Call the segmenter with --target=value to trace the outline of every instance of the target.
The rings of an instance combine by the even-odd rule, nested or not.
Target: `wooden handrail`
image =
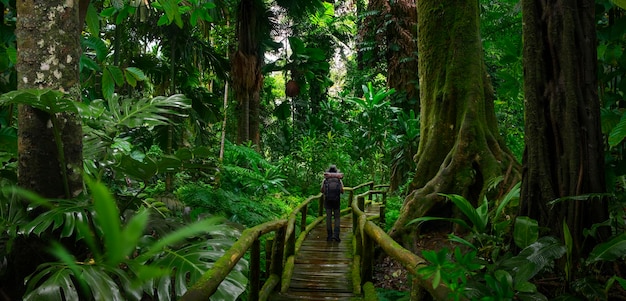
[[[351,205],[353,214],[354,224],[353,230],[355,239],[355,263],[361,267],[360,273],[361,285],[364,285],[372,280],[372,270],[374,250],[374,241],[388,255],[401,264],[406,270],[412,274],[414,279],[411,296],[417,296],[422,290],[426,290],[435,300],[447,300],[451,292],[449,288],[441,283],[437,287],[433,288],[432,280],[420,277],[416,272],[421,268],[427,266],[426,260],[418,256],[400,245],[394,240],[382,229],[368,218],[364,211],[365,205],[365,197],[369,197],[370,201],[373,194],[382,193],[385,200],[386,191],[378,190],[370,190],[357,196],[351,200]],[[377,187],[383,187],[385,184]]]
[[[244,230],[239,238],[214,264],[212,268],[204,273],[199,280],[195,282],[179,300],[184,301],[208,300],[215,292],[221,283],[228,275],[241,258],[250,250],[251,254],[251,274],[259,273],[261,263],[253,261],[260,261],[260,246],[259,239],[264,235],[276,231],[276,235],[271,252],[271,265],[268,272],[268,277],[263,287],[259,289],[258,275],[251,275],[249,300],[266,300],[279,284],[282,292],[287,290],[290,283],[295,257],[307,234],[318,224],[324,220],[323,199],[322,194],[319,193],[308,198],[294,209],[287,218],[268,222]],[[371,192],[375,187],[380,188],[386,185],[373,186],[375,182],[371,181],[352,187],[344,187],[344,193],[349,192],[349,200],[353,200],[354,192],[367,186]],[[308,210],[308,206],[315,200],[319,201],[319,208],[318,217],[308,225],[306,223]],[[301,213],[300,227],[301,231],[296,240],[296,228],[297,216]],[[352,212],[353,207],[349,206],[341,211],[342,215]]]

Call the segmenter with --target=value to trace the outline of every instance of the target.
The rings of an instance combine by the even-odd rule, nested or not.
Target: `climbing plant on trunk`
[[[391,236],[411,249],[419,232],[406,223],[417,217],[451,215],[451,206],[440,193],[461,195],[475,204],[490,192],[489,188],[496,182],[501,189],[492,193],[504,192],[520,179],[520,166],[499,136],[493,102],[493,91],[485,70],[479,26],[479,2],[474,0],[419,0],[417,6],[419,23],[418,34],[421,121],[420,126],[421,135],[418,151],[415,156],[417,165],[415,176],[410,186],[411,193],[406,197],[400,216],[391,231]]]

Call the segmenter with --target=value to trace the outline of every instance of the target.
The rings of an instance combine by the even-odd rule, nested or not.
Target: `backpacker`
[[[329,201],[340,201],[341,187],[340,179],[335,177],[331,177],[333,178],[326,178],[324,182],[324,195],[326,200]]]

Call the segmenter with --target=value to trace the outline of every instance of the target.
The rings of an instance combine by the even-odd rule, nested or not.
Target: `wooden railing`
[[[279,286],[282,292],[288,289],[293,271],[295,256],[306,236],[316,225],[324,220],[324,212],[321,193],[308,198],[291,212],[288,218],[264,223],[243,231],[241,236],[226,253],[216,261],[211,269],[205,272],[197,282],[190,287],[180,300],[187,301],[208,300],[216,291],[220,284],[228,275],[244,255],[250,251],[249,300],[266,300],[273,291]],[[274,238],[267,241],[265,245],[271,245],[271,250],[268,250],[271,255],[269,259],[270,265],[266,269],[268,276],[261,288],[261,249],[260,238],[269,233],[275,233]],[[314,201],[318,201],[319,209],[317,218],[307,225],[307,215],[309,207]],[[349,200],[353,200],[355,191],[365,187],[373,188],[373,181],[353,187],[345,187],[344,192],[349,192]],[[300,215],[300,233],[296,236],[296,223]],[[342,210],[342,214],[348,213],[353,209],[349,205],[347,209]]]
[[[324,220],[324,211],[322,203],[322,193],[309,197],[292,211],[288,218],[269,222],[244,230],[241,236],[226,253],[215,262],[213,268],[204,273],[200,279],[186,292],[180,300],[189,301],[208,300],[222,282],[245,254],[250,251],[249,300],[266,300],[278,286],[283,293],[289,288],[296,255],[308,233],[319,223]],[[428,293],[436,300],[447,300],[450,290],[442,284],[433,289],[432,281],[417,276],[417,269],[426,266],[426,261],[398,244],[372,220],[376,220],[384,225],[385,217],[387,185],[375,185],[372,181],[353,187],[345,187],[343,191],[349,193],[350,206],[342,211],[342,214],[353,213],[354,254],[353,273],[354,286],[353,290],[355,294],[375,294],[372,288],[374,253],[375,245],[379,246],[384,252],[403,266],[412,276],[411,300],[419,300],[424,293]],[[266,268],[267,278],[261,288],[261,270],[260,263],[261,251],[260,238],[269,233],[275,233],[273,243],[268,239],[265,246],[272,246],[267,252],[270,265]],[[365,205],[372,202],[372,197],[382,195],[379,215],[369,219],[364,211]],[[317,218],[307,225],[308,208],[314,201],[318,201],[319,209]],[[368,187],[366,192],[355,196],[355,191]],[[296,235],[298,216],[300,216],[300,234]]]
[[[434,288],[431,280],[418,277],[417,270],[427,265],[425,260],[400,245],[396,242],[382,229],[375,223],[372,220],[377,218],[368,218],[364,211],[365,205],[372,200],[372,196],[382,194],[382,201],[379,218],[379,222],[384,225],[384,221],[386,202],[386,190],[377,190],[371,189],[366,192],[358,195],[351,200],[351,204],[353,216],[354,246],[354,261],[353,266],[359,267],[358,276],[359,287],[355,286],[355,290],[369,287],[372,288],[374,256],[375,245],[377,245],[388,255],[403,266],[412,275],[412,284],[410,300],[422,300],[422,296],[427,292],[435,300],[447,300],[450,293],[449,288],[441,284]],[[376,293],[365,289],[364,295]],[[376,187],[386,187],[384,184]]]

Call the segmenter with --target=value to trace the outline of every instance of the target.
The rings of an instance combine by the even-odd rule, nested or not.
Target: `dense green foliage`
[[[283,217],[306,197],[318,193],[323,171],[333,163],[345,174],[344,184],[349,187],[369,180],[386,184],[396,174],[400,180],[388,202],[387,229],[394,223],[415,168],[413,157],[419,144],[419,112],[401,110],[395,105],[403,92],[386,88],[385,61],[369,62],[367,69],[357,60],[360,54],[371,55],[353,50],[359,22],[372,11],[356,16],[355,8],[343,3],[324,3],[319,11],[300,10],[298,15],[283,15],[281,10],[315,1],[286,1],[266,2],[272,10],[258,12],[278,35],[261,40],[267,59],[261,96],[261,145],[236,145],[236,104],[228,87],[230,57],[236,32],[232,18],[238,1],[174,0],[150,1],[92,0],[87,10],[85,29],[80,38],[84,53],[80,60],[81,104],[60,91],[40,90],[17,91],[15,19],[15,0],[0,0],[3,16],[0,33],[0,186],[13,187],[17,181],[17,104],[28,104],[49,113],[73,112],[82,118],[84,133],[84,171],[87,181],[85,194],[69,200],[44,200],[31,193],[8,187],[0,194],[0,281],[10,277],[7,262],[20,255],[12,253],[17,242],[32,236],[48,241],[41,265],[28,273],[26,285],[8,293],[30,300],[43,293],[52,300],[67,298],[137,300],[147,296],[159,300],[176,299],[230,245],[240,229]],[[567,238],[543,237],[536,222],[515,216],[515,196],[500,200],[487,200],[475,209],[457,195],[449,197],[468,220],[452,220],[469,231],[466,237],[451,236],[461,247],[423,253],[433,265],[421,272],[427,277],[437,277],[460,294],[467,288],[477,298],[498,294],[503,298],[525,295],[542,298],[532,280],[558,259],[567,259]],[[611,226],[615,238],[597,246],[583,268],[594,271],[597,266],[619,260],[624,251],[624,196],[626,118],[623,112],[625,85],[621,82],[626,66],[624,53],[625,14],[608,0],[598,0],[599,74],[603,132],[607,137],[606,157],[609,174],[607,185],[613,196]],[[495,93],[495,104],[501,135],[520,161],[523,153],[523,123],[521,11],[517,1],[482,1],[482,35],[486,62]],[[220,300],[245,299],[246,267],[243,262],[219,291]],[[606,292],[615,282],[625,285],[624,278],[610,277],[602,284],[593,275],[573,284],[580,296],[603,298],[593,292]],[[284,84],[292,78],[299,84],[300,94],[291,98],[284,94]],[[514,270],[520,264],[531,266],[531,270]],[[430,222],[438,218],[423,217],[419,222]],[[395,299],[395,291],[384,294]],[[171,265],[179,268],[170,275]]]

